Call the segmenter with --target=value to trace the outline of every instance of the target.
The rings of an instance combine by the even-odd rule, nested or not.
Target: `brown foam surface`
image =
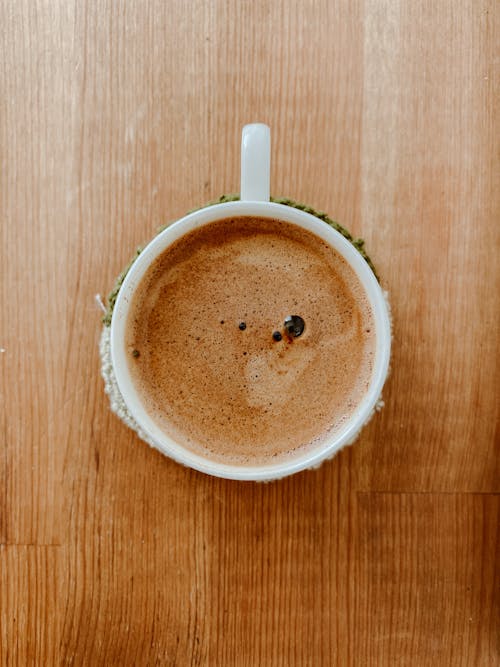
[[[173,439],[200,455],[229,464],[254,465],[291,458],[340,428],[367,390],[372,371],[375,342],[373,315],[358,278],[342,257],[316,236],[290,223],[262,218],[245,217],[221,220],[193,231],[168,248],[151,266],[135,293],[127,325],[127,343],[131,373],[148,412]],[[301,337],[289,340],[282,326],[286,315],[301,315],[306,327]],[[271,334],[279,330],[284,338],[277,343]],[[240,322],[246,323],[246,329],[240,330]]]

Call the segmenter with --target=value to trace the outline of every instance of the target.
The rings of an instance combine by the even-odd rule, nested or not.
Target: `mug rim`
[[[352,244],[334,228],[310,213],[286,205],[273,202],[237,200],[213,205],[190,213],[174,222],[152,239],[132,264],[119,290],[113,310],[110,329],[111,362],[120,393],[133,419],[161,452],[180,463],[207,474],[228,479],[261,481],[281,478],[318,465],[326,459],[331,457],[344,446],[352,442],[373,413],[380,396],[389,368],[391,340],[391,324],[387,305],[382,289],[367,262]],[[193,452],[177,442],[163,431],[145,409],[133,381],[126,358],[125,343],[125,332],[130,303],[137,287],[151,264],[159,255],[176,241],[195,229],[216,221],[236,216],[241,217],[258,217],[282,220],[308,230],[326,242],[342,255],[356,273],[370,302],[375,322],[376,346],[373,369],[368,389],[354,412],[343,427],[335,434],[300,454],[274,464],[240,465],[217,462]]]

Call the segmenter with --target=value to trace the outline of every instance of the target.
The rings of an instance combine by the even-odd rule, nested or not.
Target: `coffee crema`
[[[145,409],[167,435],[187,449],[213,461],[236,465],[260,465],[294,458],[332,436],[349,419],[367,391],[372,375],[376,341],[373,312],[358,277],[342,256],[320,238],[294,224],[273,219],[246,216],[218,220],[190,232],[166,249],[151,265],[134,293],[126,327],[126,343],[131,375]],[[294,315],[303,319],[304,330],[295,338],[285,326],[286,317]]]

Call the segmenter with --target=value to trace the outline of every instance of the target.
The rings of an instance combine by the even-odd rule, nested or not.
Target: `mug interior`
[[[118,386],[125,402],[134,419],[163,453],[183,464],[211,475],[240,480],[267,480],[282,477],[319,464],[354,439],[373,411],[378,400],[388,371],[390,352],[391,334],[389,314],[381,288],[367,263],[350,242],[334,229],[314,216],[294,208],[280,204],[268,202],[235,201],[211,206],[192,213],[172,224],[153,239],[138,257],[130,269],[121,287],[114,307],[111,325],[111,358]],[[340,253],[352,267],[365,290],[373,311],[376,334],[375,358],[370,386],[351,418],[342,429],[316,447],[278,463],[254,466],[232,465],[215,462],[190,451],[165,434],[145,409],[129,372],[125,342],[125,335],[129,307],[134,293],[152,262],[167,248],[178,239],[195,229],[215,221],[234,216],[253,216],[280,220],[298,225],[319,237]]]

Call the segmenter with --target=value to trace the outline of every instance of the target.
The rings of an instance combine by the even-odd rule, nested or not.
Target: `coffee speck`
[[[239,324],[239,328],[242,332],[243,331],[245,330],[247,325],[246,324],[245,322],[240,322]]]
[[[221,320],[220,323],[222,326],[224,324],[224,320]]]
[[[132,355],[134,358],[138,358],[140,356],[140,352],[136,349],[133,349],[132,351]]]
[[[275,331],[272,335],[273,339],[278,342],[282,340],[282,336],[280,332],[279,331]]]

